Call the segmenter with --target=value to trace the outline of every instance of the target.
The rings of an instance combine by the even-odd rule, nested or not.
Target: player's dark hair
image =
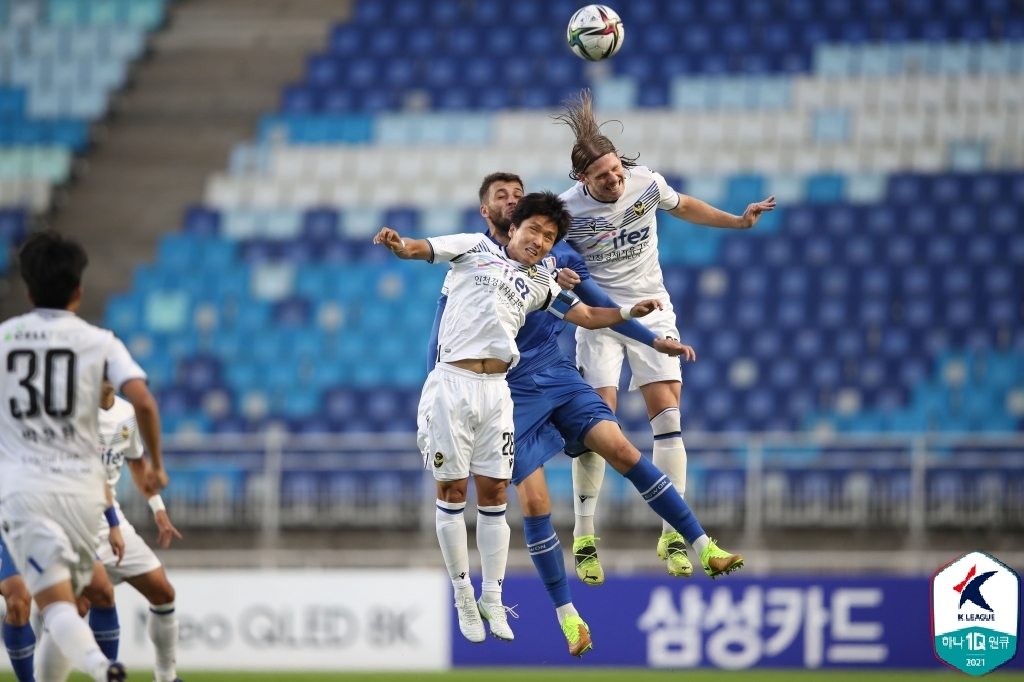
[[[620,154],[611,141],[599,131],[603,124],[598,124],[593,111],[593,98],[590,90],[584,87],[575,98],[563,100],[564,112],[553,116],[554,119],[569,126],[576,138],[571,154],[572,169],[569,175],[571,179],[576,180],[598,159],[610,153],[616,154],[625,168],[635,167],[637,157],[627,157]]]
[[[520,176],[512,173],[502,172],[496,172],[488,175],[484,178],[479,190],[479,199],[481,204],[485,203],[487,196],[492,185],[497,182],[513,182],[519,184],[522,189],[526,188]]]
[[[88,263],[87,254],[78,243],[51,230],[47,230],[34,234],[28,238],[19,253],[19,264],[21,275],[26,284],[34,305],[42,308],[65,309],[71,301],[75,291],[81,285],[82,275]]]
[[[511,219],[512,224],[518,226],[531,217],[543,216],[549,219],[557,226],[557,235],[555,243],[564,239],[569,229],[571,221],[571,216],[562,200],[556,195],[548,191],[544,191],[527,194],[518,202]]]

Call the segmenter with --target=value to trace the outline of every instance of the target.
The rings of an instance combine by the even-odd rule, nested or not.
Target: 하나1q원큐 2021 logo
[[[970,675],[979,676],[995,670],[1012,659],[1016,655],[1019,617],[1019,578],[1014,571],[990,555],[980,552],[972,552],[962,556],[941,569],[933,576],[931,590],[932,632],[936,656],[945,663]]]

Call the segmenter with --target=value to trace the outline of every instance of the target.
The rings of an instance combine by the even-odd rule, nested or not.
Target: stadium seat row
[[[116,58],[123,60],[130,60],[140,57],[145,49],[146,30],[124,26],[99,28],[35,25],[30,27],[0,26],[0,55],[8,59],[17,58],[56,58],[60,60],[71,58],[93,59]]]

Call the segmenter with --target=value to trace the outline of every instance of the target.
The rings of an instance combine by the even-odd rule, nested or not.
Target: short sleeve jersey
[[[573,218],[566,240],[584,259],[594,281],[614,300],[630,305],[648,298],[656,298],[667,304],[669,300],[664,284],[657,251],[657,209],[671,210],[679,204],[678,194],[668,186],[663,176],[641,165],[627,170],[624,194],[615,202],[601,202],[592,197],[581,182],[560,195]]]
[[[145,379],[146,375],[131,357],[124,344],[110,332],[91,325],[69,311],[37,309],[0,324],[0,360],[3,379],[0,383],[0,499],[17,492],[43,492],[102,497],[106,472],[97,453],[99,445],[99,418],[101,385],[105,375],[118,388],[131,379]]]
[[[432,251],[431,262],[449,262],[452,267],[445,280],[445,292],[448,296],[447,307],[439,328],[438,361],[449,362],[467,359],[498,359],[516,366],[520,355],[515,339],[529,312],[546,309],[560,318],[579,302],[570,292],[562,292],[546,268],[526,265],[511,259],[504,248],[478,232],[426,239]]]
[[[120,478],[123,464],[126,459],[136,460],[141,458],[144,452],[137,426],[135,411],[129,402],[115,395],[114,403],[109,410],[99,409],[99,450],[106,472],[106,480],[113,491]]]

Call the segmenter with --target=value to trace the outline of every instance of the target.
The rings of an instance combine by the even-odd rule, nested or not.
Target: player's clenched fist
[[[661,353],[674,357],[682,356],[687,361],[695,361],[696,357],[695,351],[692,347],[682,344],[678,341],[672,339],[658,338],[654,342],[654,349]]]
[[[657,310],[662,310],[663,306],[661,302],[655,299],[647,299],[636,304],[631,308],[630,313],[631,317],[636,318],[643,317]]]

